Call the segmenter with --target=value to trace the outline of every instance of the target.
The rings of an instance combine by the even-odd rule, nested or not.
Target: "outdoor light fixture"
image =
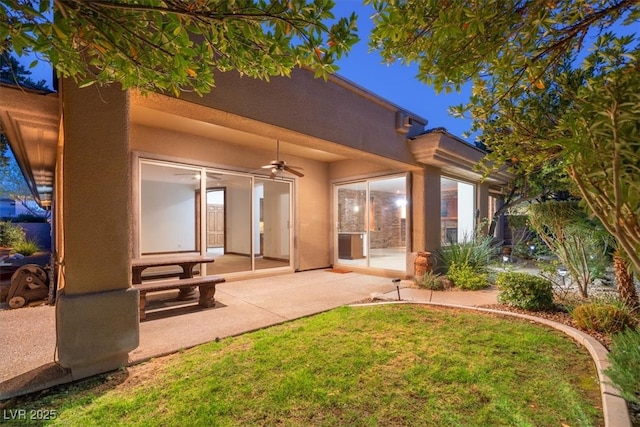
[[[566,267],[562,266],[559,266],[557,270],[558,275],[562,277],[563,287],[567,286],[566,285],[566,280],[565,278],[568,273],[568,271]]]
[[[392,283],[394,283],[396,285],[398,297],[398,301],[402,300],[401,299],[400,297],[399,282],[402,280],[399,278],[394,278],[393,280],[392,278]]]
[[[536,246],[535,248],[535,244],[534,246],[533,244],[529,246],[530,253],[530,257],[531,255],[532,257],[535,250]]]

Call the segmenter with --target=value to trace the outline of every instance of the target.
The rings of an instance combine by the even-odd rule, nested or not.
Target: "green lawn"
[[[25,400],[8,403],[21,408],[55,410],[60,425],[229,426],[247,425],[444,426],[603,426],[597,375],[587,351],[559,332],[528,322],[465,311],[414,305],[384,305],[340,309],[245,335],[208,344],[136,367],[132,371],[106,375],[71,386],[62,387],[34,401]]]

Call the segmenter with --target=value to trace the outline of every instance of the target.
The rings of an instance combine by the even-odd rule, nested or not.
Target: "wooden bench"
[[[139,284],[134,284],[134,287],[139,290],[140,294],[139,310],[140,316],[140,321],[146,318],[145,308],[146,304],[146,294],[149,292],[156,292],[176,289],[181,290],[190,289],[196,286],[199,286],[199,294],[198,305],[209,308],[215,306],[215,287],[217,283],[225,282],[224,278],[217,276],[202,276],[183,279],[166,280],[154,282],[150,282]],[[181,296],[179,299],[185,297]]]
[[[179,290],[178,300],[185,300],[195,293],[195,286],[199,287],[199,299],[198,304],[203,307],[213,307],[215,303],[215,285],[226,280],[217,276],[202,276],[194,277],[194,270],[197,265],[204,263],[213,263],[215,259],[194,254],[195,255],[179,255],[145,258],[132,260],[132,284],[140,293],[139,311],[141,320],[145,320],[146,293],[151,292],[156,292],[175,289]],[[146,268],[169,267],[174,270],[159,272],[143,275]],[[171,277],[178,277],[178,279],[146,282],[142,281]]]

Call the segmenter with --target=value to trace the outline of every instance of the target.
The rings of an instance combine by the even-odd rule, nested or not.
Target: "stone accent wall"
[[[369,230],[370,231],[369,240],[371,249],[384,248],[394,248],[406,246],[406,219],[401,218],[401,209],[396,205],[397,195],[392,193],[378,192],[370,192],[371,200],[371,207],[373,214]]]
[[[339,232],[360,232],[365,231],[366,209],[366,190],[341,189],[339,190],[338,199],[339,208],[338,217],[340,222],[339,227]]]
[[[369,224],[366,224],[367,216],[365,211],[366,207],[366,192],[362,190],[339,189],[339,204],[340,232],[367,232],[371,249],[403,247],[406,245],[406,219],[401,218],[401,209],[395,204],[398,197],[395,193],[378,192],[374,191],[370,193],[369,207],[371,211],[369,217]]]

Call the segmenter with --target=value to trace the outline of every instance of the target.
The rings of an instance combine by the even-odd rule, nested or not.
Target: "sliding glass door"
[[[340,265],[402,271],[406,271],[407,241],[407,176],[401,175],[335,185],[335,204],[337,208],[337,224],[335,240],[335,262]]]
[[[256,208],[254,212],[254,229],[258,231],[254,236],[255,258],[255,269],[262,269],[289,266],[291,257],[290,253],[291,243],[291,183],[279,180],[256,178],[254,182],[254,204]]]
[[[215,263],[207,270],[209,274],[227,274],[274,268],[290,268],[292,261],[292,181],[279,179],[275,180],[247,174],[147,160],[140,160],[140,191],[139,248],[140,256],[184,252],[198,252],[215,257]]]
[[[253,266],[252,225],[252,177],[243,175],[207,171],[206,191],[207,197],[205,221],[206,249],[207,254],[213,256],[216,261],[210,269],[215,275],[239,272],[251,271]]]

